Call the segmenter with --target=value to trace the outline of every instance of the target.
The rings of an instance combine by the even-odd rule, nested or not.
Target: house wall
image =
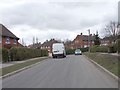
[[[9,49],[12,47],[18,46],[18,39],[16,44],[14,44],[14,39],[12,38],[10,38],[10,43],[8,45],[6,42],[7,37],[2,37],[2,47]]]
[[[72,48],[70,49],[74,48],[72,49],[80,48],[89,47],[89,45],[90,43],[90,46],[94,45],[94,42],[92,41],[91,40],[88,45],[88,41],[89,40],[85,41],[81,39],[85,37],[81,36],[81,38],[76,37],[73,42],[73,45],[71,46]]]

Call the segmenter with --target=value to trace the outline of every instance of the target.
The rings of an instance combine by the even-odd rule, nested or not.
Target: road
[[[84,57],[84,55],[78,56],[70,55],[72,56],[68,56],[65,58],[53,59],[51,58],[41,62],[39,65],[33,67],[16,74],[12,76],[8,77],[4,79],[3,80],[3,88],[116,88],[118,87],[118,83],[112,78],[110,76],[99,69],[97,67]]]

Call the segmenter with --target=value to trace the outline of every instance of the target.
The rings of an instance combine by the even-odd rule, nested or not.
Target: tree
[[[115,42],[115,39],[116,41],[118,34],[119,36],[120,31],[118,23],[112,21],[107,25],[105,27],[106,35],[107,37],[111,37],[113,42]]]
[[[95,36],[94,44],[96,45],[100,45],[100,37],[99,39],[98,30]]]

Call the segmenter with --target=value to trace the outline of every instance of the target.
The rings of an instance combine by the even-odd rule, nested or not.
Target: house
[[[83,35],[82,32],[79,36],[78,34],[75,39],[71,42],[68,42],[71,44],[66,45],[65,43],[66,48],[73,49],[79,48],[83,48],[88,47],[94,45],[94,38],[95,40],[94,36],[96,35],[91,36],[93,35],[91,33],[89,37],[89,35]],[[90,43],[89,41],[90,39]]]
[[[41,42],[37,43],[36,43],[29,45],[28,44],[28,48],[40,48],[41,46]]]
[[[43,49],[47,49],[50,54],[52,51],[52,47],[53,43],[57,43],[61,42],[54,39],[52,39],[48,41],[47,39],[43,44],[42,44],[40,48]]]
[[[4,25],[0,24],[0,48],[4,47],[5,48],[10,49],[11,47],[18,46],[20,45],[18,41],[20,39],[18,37],[14,35],[11,31],[7,29]]]
[[[105,37],[101,39],[100,38],[101,44],[102,45],[109,45],[115,43],[114,40],[116,41],[116,40],[120,38],[119,34],[118,36],[114,37],[114,38],[111,36]]]
[[[106,37],[100,40],[101,42],[100,46],[101,45],[105,45],[105,46],[110,44],[111,43],[108,37]]]

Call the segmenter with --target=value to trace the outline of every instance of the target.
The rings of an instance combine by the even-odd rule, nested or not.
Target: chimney
[[[82,33],[81,34],[82,36]]]

